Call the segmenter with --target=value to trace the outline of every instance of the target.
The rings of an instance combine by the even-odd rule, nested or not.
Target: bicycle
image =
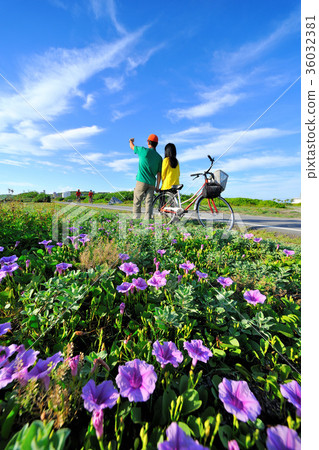
[[[207,155],[211,162],[210,168],[202,173],[197,173],[189,175],[195,179],[203,175],[205,179],[204,183],[191,198],[181,203],[180,191],[183,187],[183,184],[172,186],[170,190],[161,192],[153,201],[152,208],[153,206],[152,217],[159,215],[164,223],[169,224],[177,221],[190,212],[191,205],[194,205],[194,209],[198,221],[203,227],[213,226],[227,230],[231,230],[234,223],[234,215],[231,205],[219,194],[225,189],[228,176],[221,171],[225,175],[225,179],[221,181],[221,184],[216,180],[214,174],[210,172],[214,163],[214,159]],[[212,187],[214,199],[205,197],[205,189],[208,190]],[[190,202],[185,208],[181,205]]]

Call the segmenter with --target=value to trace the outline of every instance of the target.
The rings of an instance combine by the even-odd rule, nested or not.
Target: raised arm
[[[133,151],[134,149],[134,138],[132,138],[129,140],[130,144],[130,147]]]

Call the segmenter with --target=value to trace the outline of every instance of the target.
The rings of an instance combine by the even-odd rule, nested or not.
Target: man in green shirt
[[[158,191],[161,179],[162,157],[157,153],[156,148],[158,144],[158,138],[155,134],[151,134],[147,140],[148,144],[148,148],[144,147],[139,147],[134,145],[134,139],[130,139],[130,147],[139,158],[139,163],[138,172],[136,178],[136,186],[134,190],[133,211],[133,218],[136,219],[140,218],[141,212],[141,203],[145,197],[145,219],[150,220],[152,212],[152,205],[154,190]]]

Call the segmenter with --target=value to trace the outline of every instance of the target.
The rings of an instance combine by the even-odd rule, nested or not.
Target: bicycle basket
[[[227,174],[221,170],[216,170],[214,173],[214,177],[215,181],[221,185],[223,191],[225,190],[228,178],[228,174]]]
[[[205,198],[213,199],[220,196],[220,195],[222,191],[223,190],[221,185],[219,183],[213,182],[208,182],[210,183],[206,183],[202,191],[202,196]]]

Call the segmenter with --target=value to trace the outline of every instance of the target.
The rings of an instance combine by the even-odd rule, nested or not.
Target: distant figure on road
[[[80,203],[81,199],[81,192],[79,188],[76,193],[77,202]]]
[[[92,203],[93,203],[93,192],[91,189],[88,194],[89,198],[89,202]]]
[[[150,221],[152,212],[152,205],[154,190],[158,191],[161,179],[162,157],[157,153],[156,148],[158,144],[158,137],[154,134],[150,134],[147,140],[148,148],[144,147],[139,147],[134,145],[134,138],[129,140],[130,144],[130,147],[139,158],[139,163],[138,172],[136,178],[136,186],[134,190],[133,211],[133,219],[139,219],[141,215],[141,203],[145,198],[145,219]]]

